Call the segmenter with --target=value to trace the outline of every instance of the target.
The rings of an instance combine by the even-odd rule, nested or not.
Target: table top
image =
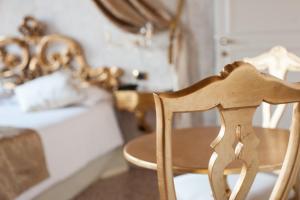
[[[173,130],[172,141],[173,163],[173,169],[175,173],[197,173],[208,174],[208,164],[213,150],[210,146],[211,142],[216,138],[219,132],[219,127],[198,127],[200,128],[177,129]],[[259,170],[267,172],[277,170],[275,169],[280,169],[286,152],[289,138],[289,130],[278,129],[254,128],[256,134],[260,140],[258,148],[259,159],[260,163]],[[129,142],[124,148],[124,155],[127,160],[133,164],[145,168],[156,170],[157,167],[156,162],[156,137],[154,133],[142,136],[141,136]],[[235,161],[229,165],[224,172],[226,174],[239,173],[241,168],[241,161]]]
[[[115,101],[116,105],[119,110],[123,110],[131,112],[137,111],[147,111],[150,109],[154,108],[154,104],[153,93],[151,92],[147,92],[132,90],[119,90],[114,92]]]

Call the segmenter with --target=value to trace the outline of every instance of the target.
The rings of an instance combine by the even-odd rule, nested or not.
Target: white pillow
[[[82,88],[82,91],[85,96],[85,98],[82,102],[81,105],[89,107],[93,106],[99,103],[99,102],[106,101],[111,101],[112,99],[112,94],[107,91],[98,87],[94,86],[89,86],[85,88]]]
[[[17,99],[22,111],[35,111],[44,110],[62,107],[78,103],[83,100],[84,96],[81,92],[71,74],[67,71],[57,71],[55,73],[35,79],[26,83],[15,88],[15,92]]]

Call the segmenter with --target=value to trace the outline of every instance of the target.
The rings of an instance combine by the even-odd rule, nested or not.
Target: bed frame
[[[70,69],[83,85],[95,85],[113,92],[119,85],[119,79],[124,71],[116,67],[92,67],[87,63],[84,52],[78,42],[69,37],[57,34],[46,35],[45,32],[46,25],[30,16],[26,16],[19,28],[19,32],[22,34],[21,37],[0,37],[0,84],[7,89],[12,89],[18,85],[39,77],[49,74],[61,69]],[[51,199],[62,200],[70,199],[78,194],[92,183],[100,178],[105,178],[127,170],[128,166],[123,157],[122,148],[118,148],[104,155],[99,157],[75,174],[48,189],[35,198],[35,200],[47,200]],[[54,48],[58,43],[61,48]]]
[[[22,36],[23,37],[0,37],[0,77],[3,87],[10,89],[25,82],[53,72],[62,69],[71,69],[77,77],[81,80],[83,84],[93,84],[106,89],[111,90],[117,88],[119,83],[119,79],[122,75],[124,71],[116,67],[91,67],[87,62],[83,51],[79,43],[73,39],[59,34],[45,35],[46,25],[30,16],[26,16],[18,29]],[[18,52],[12,50],[18,49]],[[62,48],[58,48],[58,44]]]

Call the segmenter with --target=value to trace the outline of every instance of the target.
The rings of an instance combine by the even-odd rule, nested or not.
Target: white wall
[[[149,73],[148,87],[152,88],[164,90],[172,87],[172,81],[170,67],[167,61],[167,56],[168,34],[166,33],[155,38],[153,47],[149,49],[141,48],[136,47],[133,43],[138,37],[125,33],[112,25],[108,21],[99,11],[95,4],[90,0],[28,0],[24,1],[20,0],[0,0],[0,35],[17,35],[17,28],[25,15],[31,15],[43,21],[48,25],[48,29],[47,33],[60,33],[72,37],[81,43],[86,54],[88,62],[93,66],[99,66],[106,65],[110,66],[115,65],[127,69],[127,75],[126,80],[129,81],[131,69],[139,69]],[[112,38],[110,42],[107,40],[108,34]]]

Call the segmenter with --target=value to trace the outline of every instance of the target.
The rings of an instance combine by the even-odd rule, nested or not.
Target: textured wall
[[[156,37],[151,48],[145,48],[137,47],[132,43],[139,38],[130,34],[126,34],[113,26],[103,17],[91,0],[28,0],[24,1],[20,0],[0,0],[0,35],[5,35],[18,34],[16,30],[24,15],[30,14],[47,23],[49,28],[48,33],[61,33],[73,37],[81,43],[86,53],[89,63],[94,66],[109,65],[116,65],[125,68],[129,71],[133,69],[140,69],[149,72],[149,83],[151,88],[158,88],[163,89],[172,87],[171,71],[167,61],[167,56],[168,34],[163,34]],[[127,80],[130,78],[127,75]]]

